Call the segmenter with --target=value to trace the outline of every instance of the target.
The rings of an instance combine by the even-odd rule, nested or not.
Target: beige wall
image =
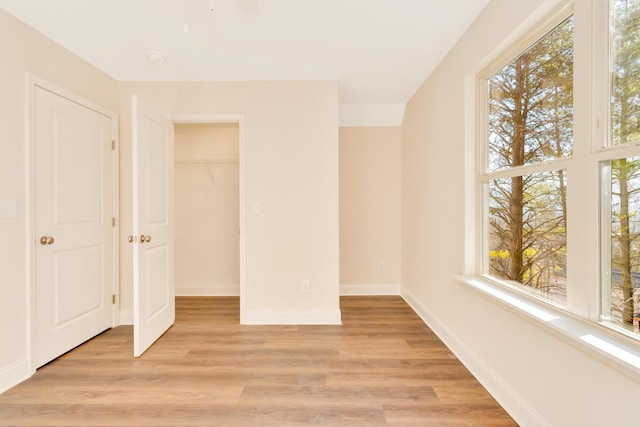
[[[383,284],[390,290],[399,288],[401,280],[400,167],[400,127],[344,127],[339,130],[340,162],[340,282],[343,293],[379,291],[384,289]]]
[[[27,207],[28,186],[26,166],[28,162],[28,147],[26,137],[26,73],[32,73],[41,78],[114,111],[118,111],[118,89],[117,82],[21,23],[0,8],[0,54],[2,58],[0,70],[0,112],[2,123],[0,130],[0,200],[16,201],[17,213],[16,218],[0,218],[0,391],[19,380],[29,375],[27,360],[27,334],[29,322],[27,308],[28,283],[27,268],[27,247],[31,242],[27,242],[27,229],[29,222]]]
[[[542,328],[507,308],[459,283],[454,277],[464,271],[464,235],[465,187],[465,102],[464,97],[465,77],[544,2],[540,0],[493,0],[444,60],[408,103],[402,127],[402,275],[405,294],[451,347],[459,351],[459,355],[521,425],[585,426],[632,425],[634,415],[619,408],[631,408],[637,405],[638,379],[632,378],[566,341],[561,336]]]
[[[295,82],[196,82],[192,83],[122,82],[120,86],[121,140],[121,194],[122,238],[131,233],[131,139],[130,98],[134,93],[149,101],[158,111],[170,114],[188,114],[239,113],[244,115],[245,137],[246,229],[246,313],[248,322],[324,323],[339,320],[338,103],[337,83],[317,81]],[[126,311],[132,308],[132,281],[131,248],[124,244],[121,248],[121,272],[122,308]],[[310,280],[312,292],[302,293],[302,280]],[[257,202],[261,207],[259,215],[252,212],[252,205]]]
[[[174,133],[175,147],[175,257],[176,295],[240,295],[239,261],[239,127],[237,123],[208,123],[204,124],[176,124]]]

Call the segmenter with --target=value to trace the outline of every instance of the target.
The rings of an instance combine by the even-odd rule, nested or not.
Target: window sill
[[[489,282],[480,278],[465,276],[455,276],[458,280],[475,291],[502,304],[510,309],[534,322],[539,326],[552,332],[582,351],[596,357],[626,375],[632,374],[635,379],[640,381],[640,343],[632,339],[616,333],[599,324],[591,322],[554,307],[526,297],[518,292],[509,289]]]

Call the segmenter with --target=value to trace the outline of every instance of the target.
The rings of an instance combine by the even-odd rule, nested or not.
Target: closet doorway
[[[174,121],[175,159],[175,255],[176,296],[241,296],[241,244],[240,231],[241,227],[240,202],[241,187],[240,172],[240,127],[238,122],[181,123]]]

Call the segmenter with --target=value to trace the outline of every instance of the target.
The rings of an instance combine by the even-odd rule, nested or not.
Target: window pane
[[[502,280],[526,287],[544,298],[560,304],[566,304],[566,170],[558,170],[490,181],[488,187],[488,252],[487,257],[490,275]]]
[[[640,0],[610,0],[610,7],[611,102],[611,138],[614,145],[640,141],[640,87],[638,83],[640,76]]]
[[[488,79],[489,101],[487,167],[490,171],[546,161],[571,155],[573,138],[573,18],[569,18],[541,39],[529,49]]]
[[[639,293],[640,279],[640,157],[635,157],[611,161],[611,295],[608,307],[604,307],[604,314],[608,313],[612,322],[628,328],[632,328],[634,316],[640,312]]]

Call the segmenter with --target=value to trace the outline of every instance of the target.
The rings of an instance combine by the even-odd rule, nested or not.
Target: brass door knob
[[[54,243],[55,241],[54,237],[50,236],[42,236],[40,239],[40,244],[44,246],[45,245],[50,245]]]
[[[143,243],[147,243],[151,242],[151,236],[149,235],[141,235],[140,238],[140,242]]]
[[[137,240],[136,236],[130,235],[129,235],[127,240],[128,240],[129,243],[135,243]]]

